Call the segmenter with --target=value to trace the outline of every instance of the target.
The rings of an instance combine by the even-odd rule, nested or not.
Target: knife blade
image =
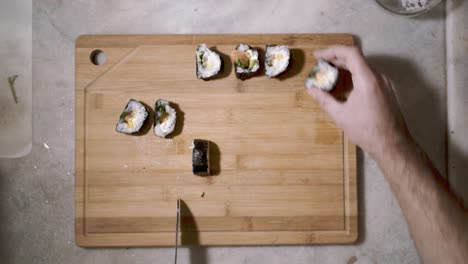
[[[176,220],[176,224],[175,241],[175,252],[174,263],[177,264],[177,259],[178,241],[178,234],[179,228],[180,210],[180,199],[178,199],[177,202],[177,207]]]

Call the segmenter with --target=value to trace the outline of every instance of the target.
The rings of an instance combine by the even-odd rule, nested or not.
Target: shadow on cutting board
[[[189,246],[190,264],[203,264],[207,263],[207,258],[206,247],[200,246],[200,242],[199,233],[195,219],[192,213],[186,203],[181,199],[180,206],[180,215],[181,245],[184,246]]]
[[[221,172],[221,153],[217,144],[211,141],[209,142],[210,146],[209,148],[210,154],[209,152],[210,158],[210,175],[213,176],[218,176]]]
[[[220,56],[222,60],[222,64],[220,72],[220,75],[214,79],[222,79],[226,78],[230,75],[233,68],[233,64],[229,55],[221,52],[215,47],[210,47],[210,49],[218,53]]]
[[[295,76],[301,72],[304,67],[305,63],[305,54],[303,50],[299,49],[293,49],[295,48],[291,49],[290,50],[290,56],[291,56],[290,60],[291,60],[288,67],[290,67],[284,73],[279,75],[277,78],[282,81],[290,78]]]

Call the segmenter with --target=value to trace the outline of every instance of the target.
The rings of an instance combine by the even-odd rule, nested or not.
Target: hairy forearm
[[[425,263],[464,263],[468,258],[467,247],[468,249],[468,215],[449,190],[446,183],[421,150],[412,140],[391,146],[384,152],[375,157],[383,171],[399,203],[408,222],[419,253]]]
[[[420,255],[425,263],[466,263],[468,256],[468,214],[456,201],[445,182],[410,136],[393,90],[393,84],[386,76],[371,69],[365,60],[360,50],[354,47],[336,46],[327,49],[314,52],[314,57],[327,60],[338,66],[348,69],[351,74],[353,82],[353,90],[344,102],[339,102],[330,94],[319,89],[308,89],[308,93],[314,97],[319,104],[354,143],[358,145],[372,156],[380,165],[407,219],[414,240]]]

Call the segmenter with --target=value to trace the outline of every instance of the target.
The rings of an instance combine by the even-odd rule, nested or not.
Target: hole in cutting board
[[[91,53],[90,58],[90,59],[93,64],[98,66],[104,64],[106,60],[106,54],[101,50],[95,50]]]

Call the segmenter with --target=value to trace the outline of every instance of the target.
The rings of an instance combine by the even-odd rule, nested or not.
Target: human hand
[[[314,56],[329,61],[339,67],[349,70],[352,76],[353,85],[353,89],[345,102],[338,101],[329,93],[316,88],[307,89],[308,93],[315,98],[323,110],[327,112],[334,121],[337,126],[341,128],[349,139],[375,158],[379,158],[391,147],[398,147],[409,142],[411,138],[400,110],[389,79],[382,74],[373,71],[366,62],[361,51],[357,47],[341,46],[335,46],[324,50],[318,50],[314,52]]]

